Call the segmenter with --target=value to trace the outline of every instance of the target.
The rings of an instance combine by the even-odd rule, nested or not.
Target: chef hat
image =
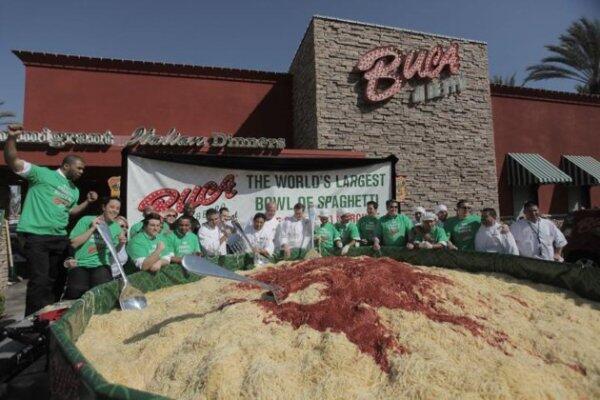
[[[433,213],[429,212],[427,212],[423,214],[422,219],[424,221],[433,221],[437,220],[437,216]]]
[[[446,205],[442,204],[435,206],[435,212],[436,214],[442,211],[447,212],[448,212],[448,209]]]
[[[418,206],[419,207],[415,207],[414,212],[417,213],[425,214],[426,213],[426,209],[424,207]]]
[[[318,213],[318,216],[321,217],[328,217],[332,214],[331,213],[329,210],[325,209],[320,209]]]

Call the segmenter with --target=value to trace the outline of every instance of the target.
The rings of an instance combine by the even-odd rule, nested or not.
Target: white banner
[[[367,202],[372,200],[382,204],[392,197],[392,162],[386,161],[359,167],[310,171],[281,171],[229,169],[179,163],[133,156],[128,156],[127,165],[127,214],[129,221],[134,222],[142,219],[142,210],[147,206],[153,206],[158,212],[172,207],[181,214],[184,204],[191,203],[196,209],[195,216],[203,223],[206,209],[227,207],[233,215],[237,213],[240,221],[248,221],[258,212],[264,212],[266,202],[276,202],[278,210],[277,216],[281,218],[292,214],[294,205],[299,202],[308,205],[312,204],[318,209],[329,209],[334,217],[338,209],[345,208],[357,218],[366,213]]]

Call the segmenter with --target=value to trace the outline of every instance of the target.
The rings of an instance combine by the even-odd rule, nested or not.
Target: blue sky
[[[526,67],[539,61],[546,53],[544,45],[554,43],[573,21],[581,17],[600,18],[600,0],[480,0],[362,1],[195,1],[173,0],[169,1],[113,0],[1,0],[0,7],[0,99],[6,101],[2,109],[14,111],[21,118],[23,106],[24,82],[24,66],[9,50],[16,49],[105,57],[281,71],[287,70],[312,15],[316,14],[480,40],[488,43],[490,75],[510,75],[516,71],[518,80],[524,77]],[[528,85],[547,89],[573,91],[574,83],[570,81],[551,80]]]

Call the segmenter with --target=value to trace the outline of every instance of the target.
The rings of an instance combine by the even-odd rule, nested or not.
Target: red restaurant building
[[[349,157],[396,155],[400,160],[395,168],[406,194],[403,202],[409,207],[420,205],[430,208],[441,202],[452,208],[459,196],[471,198],[476,207],[497,206],[504,217],[516,214],[525,199],[538,199],[543,213],[562,214],[579,207],[600,207],[600,97],[517,87],[489,85],[486,43],[324,17],[313,17],[288,73],[282,73],[75,56],[24,51],[13,51],[25,66],[24,130],[37,133],[24,137],[19,149],[23,158],[37,164],[56,167],[68,152],[83,156],[87,165],[85,177],[79,184],[82,194],[91,188],[108,195],[108,178],[120,175],[121,151],[135,130],[143,126],[165,136],[172,128],[187,136],[206,136],[222,133],[239,138],[285,139],[285,149],[275,151],[275,156],[316,158],[333,154]],[[396,51],[420,51],[439,62],[441,73],[390,82],[400,83],[393,94],[376,82],[369,98],[369,75],[394,62]],[[8,185],[25,184],[6,169],[3,159],[0,165],[0,209],[8,204]],[[441,65],[446,56],[448,68]]]

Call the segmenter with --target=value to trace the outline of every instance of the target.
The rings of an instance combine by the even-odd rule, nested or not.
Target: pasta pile
[[[108,381],[177,399],[251,399],[274,398],[288,399],[491,398],[497,399],[600,398],[600,305],[554,287],[520,281],[498,274],[475,274],[432,267],[418,267],[388,259],[332,257],[265,267],[248,272],[256,278],[279,285],[284,291],[284,301],[278,306],[259,288],[213,278],[148,293],[149,307],[142,311],[126,312],[115,310],[108,314],[93,316],[77,344],[84,355]]]

